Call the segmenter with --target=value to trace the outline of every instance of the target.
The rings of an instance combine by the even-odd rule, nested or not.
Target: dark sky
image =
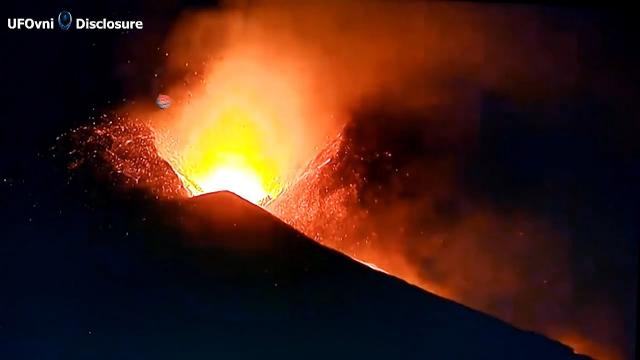
[[[58,305],[56,314],[34,309],[32,321],[57,321],[73,311],[64,305],[66,296],[93,291],[91,275],[78,273],[92,259],[99,258],[126,272],[133,252],[118,247],[96,248],[88,243],[92,233],[104,231],[104,216],[111,216],[113,224],[123,220],[111,212],[110,191],[88,181],[83,188],[69,189],[63,161],[52,158],[49,150],[57,136],[75,127],[89,123],[105,111],[128,98],[152,98],[155,90],[148,81],[161,65],[163,58],[157,51],[176,17],[183,9],[203,6],[204,1],[189,5],[175,1],[149,1],[137,2],[116,0],[107,2],[67,1],[53,5],[45,1],[14,2],[3,6],[6,17],[49,18],[63,9],[90,17],[119,16],[144,19],[145,27],[142,32],[125,34],[114,32],[9,31],[3,25],[2,84],[3,106],[0,111],[0,204],[4,233],[0,245],[0,298],[7,294],[26,308],[42,309],[52,304]],[[632,32],[632,13],[625,9],[598,7],[579,9],[546,7],[540,11],[573,13],[579,21],[593,23],[593,42],[588,38],[580,42],[594,54],[574,102],[547,105],[543,110],[517,107],[498,96],[486,96],[483,117],[489,119],[481,125],[481,146],[470,163],[496,165],[476,169],[465,188],[506,211],[515,206],[542,214],[549,219],[560,218],[574,224],[576,257],[572,266],[578,278],[576,287],[592,297],[591,282],[597,282],[599,295],[611,302],[624,313],[626,334],[634,335],[637,281],[640,157],[639,149],[640,123],[637,107],[637,40]],[[550,125],[540,126],[533,120],[541,116],[558,118]],[[134,65],[135,73],[123,73],[122,65],[130,60]],[[0,300],[0,336],[3,330],[3,306],[8,305]],[[628,338],[618,341],[629,350],[633,340]]]

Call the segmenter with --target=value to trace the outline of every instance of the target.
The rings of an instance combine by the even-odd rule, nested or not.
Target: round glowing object
[[[160,94],[156,99],[156,104],[159,108],[164,110],[165,109],[169,108],[171,106],[172,100],[168,95]]]

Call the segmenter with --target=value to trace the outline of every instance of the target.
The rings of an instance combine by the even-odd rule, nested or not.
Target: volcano
[[[158,359],[243,358],[263,356],[271,358],[325,358],[330,356],[368,358],[477,358],[564,359],[581,358],[568,347],[539,335],[519,330],[498,320],[422,290],[403,281],[373,269],[311,240],[262,209],[229,192],[219,192],[192,198],[160,202],[114,207],[113,213],[137,220],[93,236],[84,275],[90,285],[78,287],[89,291],[65,292],[64,303],[57,311],[66,314],[59,323],[51,320],[34,328],[20,327],[9,335],[10,353],[26,359],[41,355],[61,354],[66,358],[154,358]],[[122,252],[104,251],[105,246],[118,248]],[[70,330],[87,326],[86,333]],[[126,241],[113,234],[125,232]]]

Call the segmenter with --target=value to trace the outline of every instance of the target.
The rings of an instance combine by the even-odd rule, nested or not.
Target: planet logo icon
[[[159,108],[164,110],[165,109],[169,108],[171,106],[172,100],[168,95],[160,94],[156,99],[156,104]]]
[[[70,27],[72,23],[72,17],[70,12],[68,11],[61,11],[58,16],[58,24],[60,28],[64,31],[68,30]]]

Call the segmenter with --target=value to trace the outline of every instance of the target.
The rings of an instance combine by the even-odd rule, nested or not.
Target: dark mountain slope
[[[48,308],[36,308],[14,304],[14,310],[4,324],[9,356],[2,358],[134,359],[270,358],[476,358],[567,359],[576,357],[569,348],[538,335],[521,331],[495,319],[423,291],[402,281],[371,269],[307,238],[261,209],[229,193],[217,193],[181,201],[149,204],[134,209],[120,209],[131,221],[124,226],[111,222],[110,231],[94,233],[85,249],[88,263],[75,265],[77,271],[67,276],[61,288],[31,290],[32,296],[52,298]]]

